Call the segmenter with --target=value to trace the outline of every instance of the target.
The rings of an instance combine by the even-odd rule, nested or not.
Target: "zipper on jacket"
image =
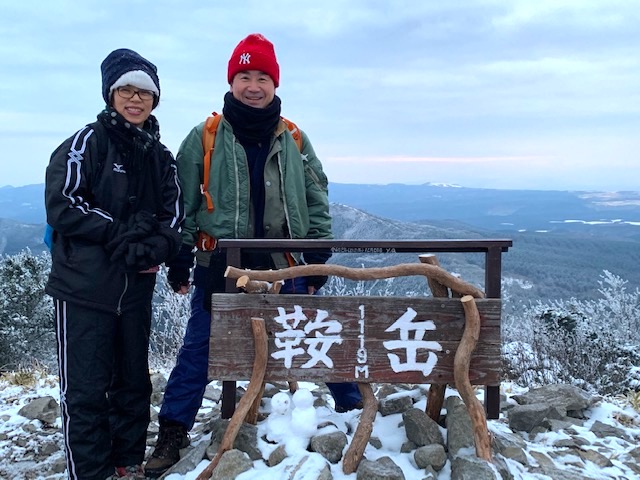
[[[123,290],[119,298],[117,306],[116,312],[118,316],[121,316],[122,312],[121,307],[123,298],[127,291],[128,287],[128,275],[129,274],[125,273],[125,285]]]
[[[292,233],[290,221],[290,217],[288,207],[287,198],[285,190],[285,183],[282,165],[280,153],[279,151],[277,154],[277,160],[280,179],[280,191],[282,196],[283,204],[283,208],[287,225],[287,229],[289,234],[289,238],[293,238]]]
[[[234,225],[234,238],[239,238],[239,228],[240,206],[240,189],[239,174],[239,170],[237,162],[236,144],[237,140],[234,134],[232,145],[232,154],[233,158],[234,172],[236,187],[236,199]],[[246,152],[245,154],[245,163],[246,161]]]

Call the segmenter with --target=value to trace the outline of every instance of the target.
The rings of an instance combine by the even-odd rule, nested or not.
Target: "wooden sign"
[[[454,356],[465,326],[464,312],[460,299],[443,299],[408,297],[376,297],[238,294],[213,294],[212,299],[212,316],[208,375],[210,380],[246,380],[250,379],[254,358],[254,343],[251,327],[251,317],[263,318],[266,322],[269,350],[265,379],[273,381],[305,380],[315,382],[453,383]],[[500,335],[501,303],[499,299],[476,299],[481,321],[480,338],[471,360],[469,377],[472,384],[499,385],[501,368]]]

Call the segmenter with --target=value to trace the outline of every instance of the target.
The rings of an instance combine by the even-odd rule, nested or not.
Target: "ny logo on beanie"
[[[239,63],[242,64],[250,64],[250,60],[251,54],[249,53],[243,53],[240,57]]]

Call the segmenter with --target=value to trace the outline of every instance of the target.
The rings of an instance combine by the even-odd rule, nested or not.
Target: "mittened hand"
[[[303,255],[304,262],[307,264],[322,264],[326,263],[328,259],[332,256],[331,250],[327,248],[328,249],[321,249],[317,251],[304,252]]]
[[[169,244],[165,237],[158,235],[154,235],[137,242],[129,243],[124,259],[127,271],[139,271],[148,269],[150,267],[163,263],[167,256],[169,251]]]
[[[309,276],[305,277],[307,282],[307,286],[309,287],[313,287],[317,290],[316,291],[323,287],[327,282],[328,280],[328,276],[323,276],[319,275],[317,276]]]
[[[141,210],[131,217],[128,223],[129,229],[130,231],[138,233],[140,235],[149,235],[156,232],[161,225],[153,214],[145,210]]]
[[[182,287],[188,287],[190,283],[190,268],[171,267],[168,269],[167,280],[173,291],[177,293],[181,291]]]

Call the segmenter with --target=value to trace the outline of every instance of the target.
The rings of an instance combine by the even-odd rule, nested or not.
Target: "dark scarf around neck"
[[[129,122],[111,106],[107,106],[97,117],[100,122],[105,128],[110,138],[114,143],[126,162],[127,166],[135,171],[141,171],[146,159],[160,139],[159,126],[157,119],[151,114],[141,127],[137,127]]]
[[[250,142],[257,143],[269,138],[274,132],[280,120],[281,106],[281,102],[278,96],[274,96],[274,100],[269,105],[264,108],[256,108],[245,104],[235,98],[231,92],[226,92],[224,100],[223,114],[225,118],[231,125],[236,136],[242,142]]]

